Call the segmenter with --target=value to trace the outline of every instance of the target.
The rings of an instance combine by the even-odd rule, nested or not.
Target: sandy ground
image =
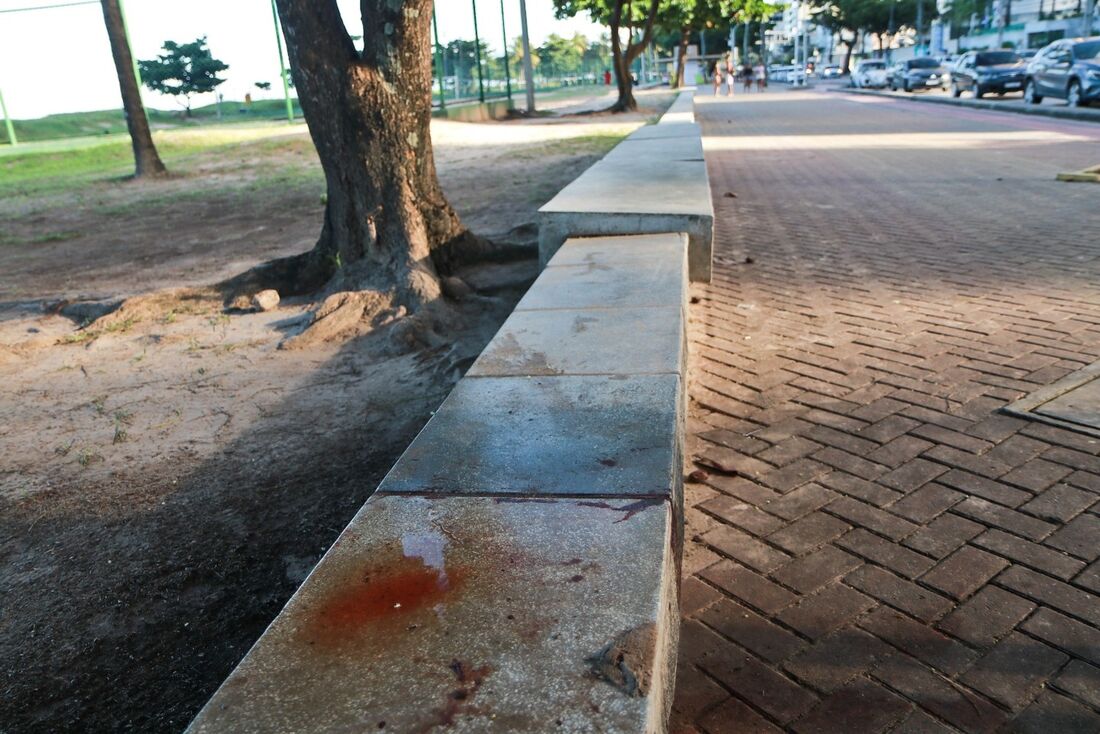
[[[399,354],[384,331],[306,351],[278,350],[278,343],[299,324],[310,303],[288,300],[273,312],[225,315],[216,303],[168,297],[142,319],[92,334],[56,311],[62,304],[209,283],[267,259],[309,249],[320,226],[322,180],[305,130],[299,126],[234,142],[173,162],[177,177],[151,185],[104,179],[0,200],[0,311],[0,731],[179,731],[241,657],[506,317],[535,272],[533,262],[466,273],[480,297],[458,305],[459,320],[449,343],[431,350]],[[631,116],[539,119],[477,125],[443,122],[433,125],[441,179],[448,196],[473,230],[492,236],[531,239],[535,209],[671,97],[646,92],[646,111]]]

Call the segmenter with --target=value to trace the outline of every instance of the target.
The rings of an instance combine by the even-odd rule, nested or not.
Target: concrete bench
[[[659,123],[638,129],[538,210],[540,263],[546,264],[568,237],[667,232],[686,232],[689,237],[689,278],[694,281],[710,281],[714,215],[699,126],[693,121],[693,89],[681,93]]]
[[[682,445],[684,432],[687,236],[680,234],[572,239],[561,247],[502,328],[272,624],[192,723],[189,732],[384,731],[534,732],[539,731],[664,732],[674,680],[678,627],[678,576],[682,537]]]

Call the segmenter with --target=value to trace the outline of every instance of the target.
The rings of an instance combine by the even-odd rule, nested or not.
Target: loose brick
[[[795,520],[824,506],[836,498],[836,494],[818,484],[807,484],[787,494],[770,499],[760,505],[764,509],[770,513],[788,520]]]
[[[795,595],[743,566],[732,562],[723,560],[699,573],[702,578],[749,605],[767,614],[773,614],[797,600]]]
[[[711,474],[706,481],[707,485],[719,491],[757,507],[762,507],[768,502],[783,497],[779,493],[742,477],[727,476]]]
[[[723,429],[713,429],[696,434],[699,438],[734,450],[746,455],[753,456],[769,448],[769,444],[756,438],[729,430]]]
[[[939,722],[920,710],[916,710],[901,724],[890,732],[893,734],[954,734],[954,730]]]
[[[899,415],[890,415],[874,423],[861,429],[858,434],[863,438],[884,444],[906,433],[921,424],[915,420]],[[861,411],[855,411],[854,416]]]
[[[1072,520],[1045,540],[1044,544],[1061,550],[1088,561],[1095,560],[1100,553],[1100,518],[1094,515],[1085,513]]]
[[[996,578],[997,583],[1019,594],[1033,599],[1046,606],[1052,607],[1094,625],[1100,625],[1100,607],[1095,596],[1087,592],[1020,566],[1013,566]]]
[[[703,669],[741,697],[781,723],[786,723],[802,714],[816,703],[817,698],[802,686],[779,674],[749,655],[729,645],[720,655],[715,655],[702,663]]]
[[[857,455],[865,455],[879,448],[877,444],[846,431],[838,430],[831,427],[818,425],[807,432],[807,436],[820,444],[833,447]]]
[[[1070,468],[1051,462],[1040,460],[1027,462],[1001,477],[1001,481],[1023,487],[1033,492],[1040,492],[1047,489],[1072,472]]]
[[[1061,447],[1055,447],[1050,449],[1043,454],[1044,459],[1070,467],[1074,469],[1094,474],[1100,474],[1100,457]]]
[[[729,699],[729,695],[725,690],[697,668],[694,664],[678,665],[676,680],[676,695],[673,705],[674,712],[681,714],[690,720],[696,718],[709,708]]]
[[[996,529],[991,529],[971,541],[976,545],[1035,569],[1065,579],[1069,579],[1084,567],[1084,562],[1057,551]]]
[[[938,445],[924,453],[925,457],[955,468],[962,469],[971,473],[991,478],[999,477],[1013,468],[1006,464],[944,445]]]
[[[986,524],[1001,528],[1007,531],[1027,538],[1031,540],[1039,540],[1050,534],[1054,529],[1054,525],[975,497],[970,497],[954,507],[952,511]]]
[[[712,530],[702,535],[702,541],[717,551],[761,572],[767,572],[781,565],[788,559],[787,555],[755,539],[751,536],[734,528],[723,526]]]
[[[1078,660],[1072,660],[1053,682],[1054,686],[1063,691],[1095,708],[1100,709],[1100,668]]]
[[[965,598],[1010,564],[1007,561],[997,556],[986,553],[971,546],[964,546],[920,578],[923,583],[956,599]]]
[[[930,482],[948,471],[947,467],[921,458],[914,458],[878,479],[880,483],[906,494]]]
[[[699,620],[746,648],[769,661],[778,662],[788,658],[803,647],[803,642],[791,633],[784,630],[747,608],[730,600],[724,599],[704,610],[699,616]]]
[[[841,517],[854,525],[861,526],[896,541],[906,537],[916,530],[917,526],[910,522],[862,502],[845,497],[836,500],[827,507],[827,512]]]
[[[926,439],[934,444],[948,446],[974,454],[982,453],[992,447],[991,443],[962,433],[950,430],[939,425],[927,424],[913,429],[910,433],[916,436]]]
[[[910,435],[903,435],[889,442],[866,455],[868,459],[874,462],[895,468],[913,460],[927,449],[933,447],[932,443]]]
[[[987,586],[941,620],[938,625],[941,630],[976,647],[984,648],[992,645],[1035,609],[1035,603],[994,586]]]
[[[958,470],[952,470],[940,477],[938,481],[967,495],[979,497],[1009,507],[1014,508],[1032,499],[1032,495],[1026,492],[986,478]]]
[[[878,684],[866,679],[858,679],[832,694],[793,725],[793,731],[799,734],[849,734],[853,732],[864,732],[871,734],[884,731],[911,710],[911,704]]]
[[[1073,579],[1074,583],[1096,593],[1100,594],[1100,561],[1095,561],[1087,567]]]
[[[888,468],[841,450],[829,447],[813,454],[813,458],[820,462],[836,469],[870,481],[875,479],[887,472]]]
[[[808,455],[822,448],[821,444],[799,436],[792,436],[759,453],[756,457],[777,466],[783,466]]]
[[[953,606],[949,600],[931,591],[874,566],[865,565],[844,577],[846,583],[896,608],[906,612],[928,623],[944,614]]]
[[[1014,435],[1004,440],[999,442],[985,454],[986,458],[999,462],[1012,467],[1016,467],[1030,461],[1050,448],[1050,444],[1024,436]],[[1031,476],[1038,478],[1041,474],[1037,473]]]
[[[700,509],[719,520],[745,530],[755,535],[762,536],[774,531],[784,525],[783,520],[763,512],[749,504],[724,495],[719,495],[697,505]]]
[[[960,678],[961,682],[1013,710],[1021,708],[1031,700],[1038,689],[1070,659],[1066,655],[1027,636],[1014,632],[999,642]]]
[[[832,546],[827,546],[819,550],[795,560],[772,573],[772,578],[804,594],[809,593],[827,584],[861,565],[862,561],[856,557]]]
[[[829,467],[809,458],[803,458],[781,468],[769,472],[758,477],[758,481],[772,488],[781,493],[787,493],[829,472]]]
[[[820,479],[819,483],[826,487],[842,494],[862,500],[878,507],[883,507],[899,500],[903,495],[898,491],[885,487],[880,484],[862,479],[853,475],[838,471],[830,474]]]
[[[875,604],[874,600],[838,582],[830,585],[810,596],[805,597],[796,605],[790,606],[778,615],[777,619],[786,625],[812,639],[817,639],[846,625]]]
[[[861,528],[857,528],[848,533],[837,541],[837,545],[889,569],[907,578],[911,579],[921,575],[934,565],[934,560],[879,537]]]
[[[929,483],[890,506],[890,511],[917,523],[926,523],[941,514],[964,498],[963,494],[937,483]]]
[[[824,639],[787,662],[784,667],[791,673],[820,691],[829,693],[871,668],[875,662],[892,654],[892,648],[877,638],[858,628],[847,627]]]
[[[731,730],[743,734],[780,734],[783,730],[770,722],[738,699],[727,697],[727,700],[710,711],[699,720],[699,724],[707,734],[728,734]]]
[[[942,515],[904,541],[905,545],[928,554],[936,558],[945,557],[966,542],[983,532],[986,528],[976,523],[948,512]]]
[[[1100,731],[1100,716],[1071,699],[1050,691],[1045,691],[1011,723],[1007,731],[1016,734],[1079,734],[1093,734]]]
[[[679,598],[681,613],[685,616],[690,616],[722,598],[721,594],[712,587],[700,581],[693,576],[687,575],[681,581]]]
[[[1090,662],[1095,665],[1100,665],[1100,630],[1058,613],[1050,609],[1040,608],[1036,613],[1022,624],[1020,628],[1052,645]]]
[[[1097,496],[1084,490],[1078,489],[1066,484],[1059,484],[1051,487],[1018,509],[1022,511],[1051,522],[1065,522],[1091,506],[1097,501]]]
[[[852,526],[832,516],[821,512],[815,512],[769,535],[768,541],[797,556],[802,555],[821,546],[846,532]]]
[[[927,626],[916,621],[896,611],[880,606],[861,621],[860,626],[880,638],[927,664],[949,675],[954,675],[968,666],[977,657],[975,653],[956,641]]]
[[[907,656],[895,655],[882,662],[873,672],[874,676],[933,714],[965,732],[976,734],[995,734],[1003,725],[1007,717],[992,704],[943,678]]]

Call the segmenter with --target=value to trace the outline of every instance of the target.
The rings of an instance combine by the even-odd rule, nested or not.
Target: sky
[[[0,86],[10,115],[17,119],[37,118],[52,113],[121,108],[121,98],[99,3],[24,12],[2,12],[14,9],[58,4],[75,0],[0,0]],[[185,43],[205,35],[213,55],[229,65],[219,90],[227,99],[242,99],[247,91],[257,98],[282,96],[270,0],[188,0],[182,3],[165,0],[123,0],[133,53],[137,59],[155,59],[165,39]],[[526,0],[531,41],[537,46],[550,34],[571,35],[578,31],[595,40],[603,30],[584,17],[560,21],[554,18],[552,0]],[[457,38],[473,39],[472,9],[470,0],[437,0],[436,9],[441,43]],[[499,0],[478,1],[478,29],[482,40],[498,53],[503,43]],[[520,35],[518,0],[504,0],[506,28],[509,40]],[[178,102],[143,89],[146,105],[167,110],[182,108]],[[338,0],[353,35],[359,18],[356,0]],[[273,86],[269,93],[260,92],[253,83],[267,81]],[[194,98],[196,107],[213,102],[213,95]]]

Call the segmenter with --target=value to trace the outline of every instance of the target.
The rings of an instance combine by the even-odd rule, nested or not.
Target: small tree
[[[271,82],[257,82],[253,85],[258,89],[262,91],[269,91],[271,88]]]
[[[191,117],[191,96],[211,92],[224,82],[217,74],[228,69],[228,65],[214,58],[207,46],[205,36],[190,43],[179,44],[173,41],[165,41],[162,48],[165,52],[153,60],[142,60],[138,62],[143,82],[151,89],[161,93],[184,98],[187,117]]]
[[[647,0],[636,5],[630,0],[554,0],[556,14],[559,18],[572,17],[581,12],[586,12],[594,22],[609,25],[613,65],[618,89],[618,100],[609,110],[615,112],[628,111],[638,109],[633,93],[633,83],[630,67],[650,43],[661,0]]]

